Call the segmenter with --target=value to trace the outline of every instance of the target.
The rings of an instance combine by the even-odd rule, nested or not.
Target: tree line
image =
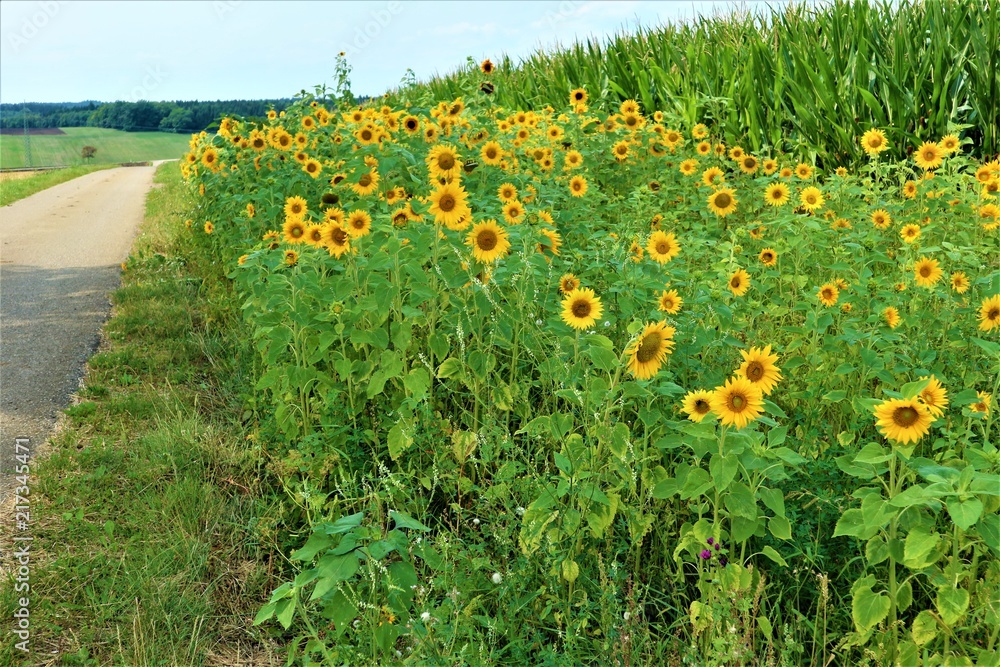
[[[292,99],[265,100],[190,101],[152,102],[142,100],[135,102],[120,101],[107,103],[92,101],[72,103],[54,103],[0,104],[0,128],[23,128],[26,122],[28,128],[45,128],[90,126],[130,131],[159,131],[183,133],[196,132],[211,128],[223,114],[249,117],[265,115],[272,108],[280,111],[292,103]]]

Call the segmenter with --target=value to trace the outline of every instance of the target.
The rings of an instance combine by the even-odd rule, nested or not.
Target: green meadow
[[[84,164],[81,154],[82,147],[88,145],[98,148],[96,154],[90,162],[96,164],[129,162],[178,158],[187,148],[189,135],[158,132],[128,132],[101,128],[78,127],[63,129],[64,135],[32,135],[30,140],[32,157],[31,166],[72,166]],[[0,135],[0,168],[18,168],[26,166],[23,135]]]

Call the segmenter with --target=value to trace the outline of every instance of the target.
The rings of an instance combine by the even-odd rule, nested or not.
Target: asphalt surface
[[[86,360],[98,346],[100,330],[110,311],[109,295],[120,283],[120,264],[126,260],[144,213],[145,196],[151,187],[155,166],[118,168],[88,174],[0,208],[0,507],[8,503],[14,489],[15,439],[28,438],[32,459],[40,452],[55,425],[58,412],[68,405],[71,394],[78,389]]]

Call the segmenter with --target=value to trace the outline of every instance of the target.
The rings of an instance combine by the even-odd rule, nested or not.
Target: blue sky
[[[0,102],[33,101],[243,99],[287,97],[332,80],[334,58],[339,51],[346,51],[353,69],[352,88],[356,94],[376,95],[398,84],[408,66],[421,79],[456,69],[471,55],[476,61],[506,53],[517,59],[541,48],[551,48],[591,36],[601,39],[636,24],[653,25],[741,7],[756,8],[764,3],[697,0],[588,2],[577,0],[538,2],[254,2],[243,0],[209,0],[202,2],[86,2],[58,0],[0,1]]]

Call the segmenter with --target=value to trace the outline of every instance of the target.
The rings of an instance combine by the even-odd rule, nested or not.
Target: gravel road
[[[119,285],[121,264],[127,257],[144,213],[145,195],[151,187],[155,166],[118,168],[94,172],[0,208],[0,412],[0,506],[6,505],[14,488],[15,438],[27,437],[34,457],[50,435],[59,410],[67,406],[70,394],[78,388],[85,361],[98,345],[99,331],[110,310],[109,293]]]

